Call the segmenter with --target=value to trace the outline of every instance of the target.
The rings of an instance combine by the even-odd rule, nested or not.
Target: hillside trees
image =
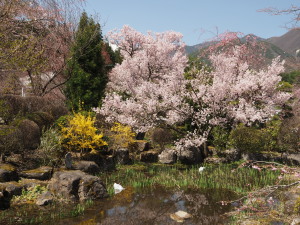
[[[1,72],[0,76],[4,79],[10,77],[14,78],[16,82],[22,77],[26,76],[26,80],[28,80],[31,86],[31,91],[34,95],[38,95],[42,96],[61,86],[65,82],[66,78],[63,73],[64,68],[66,63],[70,44],[72,41],[73,30],[76,23],[76,16],[82,0],[65,0],[61,1],[53,0],[37,0],[29,1],[15,0],[1,1],[0,3],[0,64]]]
[[[120,47],[123,58],[122,64],[116,66],[110,74],[107,95],[104,101],[101,113],[107,116],[108,121],[117,121],[131,126],[138,131],[146,131],[153,126],[167,126],[175,128],[178,123],[189,121],[190,125],[190,131],[176,143],[178,147],[200,146],[205,142],[212,127],[227,124],[234,126],[239,123],[251,124],[257,122],[264,122],[279,111],[277,107],[281,105],[291,96],[286,93],[279,92],[277,86],[281,79],[279,75],[284,70],[283,65],[277,57],[267,68],[254,70],[243,58],[244,50],[241,46],[233,46],[230,52],[215,53],[210,56],[211,69],[196,68],[192,74],[190,71],[186,80],[183,75],[188,61],[183,51],[184,45],[181,40],[181,34],[169,32],[155,34],[151,33],[144,35],[125,25],[121,31],[112,33],[110,39]]]
[[[117,60],[114,53],[108,44],[103,41],[100,25],[97,23],[84,12],[81,17],[78,29],[75,34],[75,41],[71,49],[71,59],[68,64],[66,72],[70,76],[70,80],[66,84],[65,94],[68,99],[69,106],[75,110],[81,108],[87,110],[98,106],[100,101],[104,95],[104,92],[107,81],[107,74],[113,66]]]

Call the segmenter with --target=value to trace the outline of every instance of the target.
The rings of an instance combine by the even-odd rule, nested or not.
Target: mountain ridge
[[[296,70],[300,70],[300,57],[296,58],[295,51],[300,48],[300,29],[293,29],[295,30],[290,30],[286,33],[281,36],[277,37],[273,37],[265,39],[260,37],[253,34],[246,35],[240,39],[243,41],[246,37],[250,35],[256,38],[260,42],[262,43],[265,49],[265,57],[269,60],[266,60],[270,62],[270,60],[279,56],[281,57],[281,59],[286,61],[286,69],[289,71]],[[217,42],[214,41],[209,41],[201,43],[191,46],[186,46],[185,50],[187,55],[198,55],[202,49],[209,47],[212,44]]]

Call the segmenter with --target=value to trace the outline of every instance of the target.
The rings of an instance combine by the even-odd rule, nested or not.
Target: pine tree
[[[100,25],[93,20],[93,18],[89,18],[86,12],[84,12],[81,17],[78,29],[75,35],[75,40],[71,50],[71,59],[68,64],[66,72],[70,74],[70,79],[66,84],[65,95],[66,95],[69,107],[76,111],[79,109],[89,110],[93,107],[99,106],[100,102],[104,95],[104,90],[108,80],[107,75],[113,64],[115,63],[111,60],[108,66],[102,52],[106,51],[106,55],[112,58],[110,52],[107,52],[107,45],[103,40],[101,29]]]

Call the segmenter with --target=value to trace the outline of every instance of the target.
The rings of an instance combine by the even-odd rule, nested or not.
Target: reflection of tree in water
[[[160,225],[173,224],[179,224],[170,218],[170,214],[172,214],[179,210],[185,211],[192,214],[192,218],[186,220],[183,224],[187,225],[208,224],[221,224],[225,222],[221,215],[230,210],[230,206],[223,206],[218,202],[222,200],[227,200],[229,194],[223,190],[212,190],[204,192],[202,191],[189,190],[185,191],[179,190],[173,191],[160,188],[156,188],[153,190],[145,190],[138,193],[133,193],[132,190],[125,190],[114,197],[96,206],[96,209],[92,213],[86,214],[86,218],[85,222],[79,225],[101,224],[136,225],[152,225],[156,224]]]

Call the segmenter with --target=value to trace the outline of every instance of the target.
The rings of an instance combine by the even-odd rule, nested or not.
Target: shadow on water
[[[231,200],[237,197],[234,193],[226,190],[184,190],[169,190],[159,187],[154,188],[140,190],[136,193],[132,188],[128,188],[111,198],[96,203],[93,207],[86,211],[84,217],[73,218],[61,221],[57,224],[65,224],[88,225],[100,224],[137,225],[151,225],[156,224],[160,225],[171,224],[179,224],[170,218],[170,214],[172,214],[179,210],[185,211],[191,214],[192,218],[185,220],[182,224],[190,225],[207,224],[224,224],[225,217],[221,215],[231,210],[232,206],[230,205],[222,205],[219,201],[224,201]]]

